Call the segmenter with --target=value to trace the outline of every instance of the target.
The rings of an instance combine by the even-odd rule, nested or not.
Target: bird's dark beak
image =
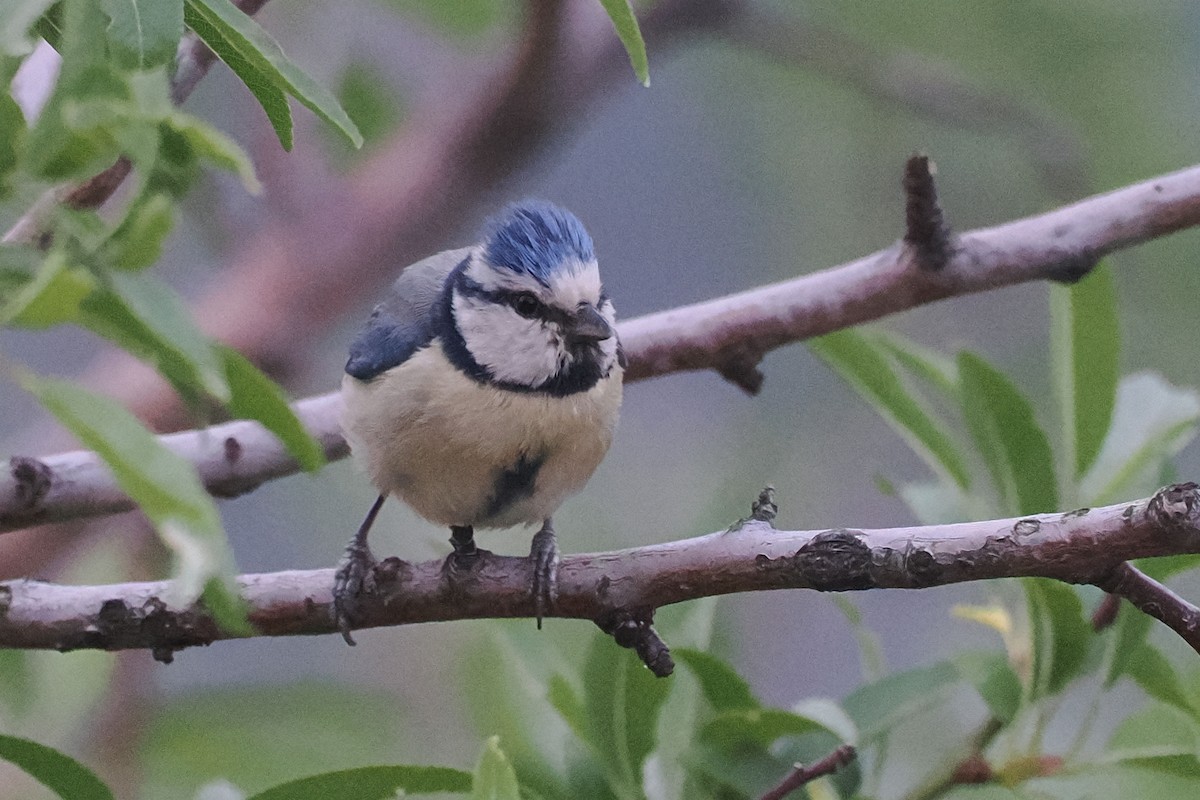
[[[568,340],[573,343],[595,343],[611,338],[614,334],[613,326],[590,304],[583,304],[570,317],[565,328],[565,333]]]

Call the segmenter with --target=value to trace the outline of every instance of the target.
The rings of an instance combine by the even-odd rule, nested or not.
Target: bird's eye
[[[530,318],[537,316],[541,308],[542,304],[533,294],[522,293],[515,296],[512,301],[512,306],[515,311],[523,317]]]

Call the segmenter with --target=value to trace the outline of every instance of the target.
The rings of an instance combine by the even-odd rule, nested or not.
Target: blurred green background
[[[502,200],[541,195],[573,209],[593,234],[607,288],[626,318],[829,267],[887,246],[902,233],[901,166],[917,150],[936,160],[943,207],[958,231],[999,223],[1198,162],[1200,6],[1189,2],[939,0],[930,2],[852,0],[771,4],[807,26],[857,43],[834,56],[868,70],[891,58],[926,62],[948,77],[1048,124],[1071,147],[1061,152],[1012,114],[969,126],[870,94],[824,65],[788,66],[718,35],[650,49],[652,85],[646,90],[622,72],[573,130],[502,191]],[[570,661],[593,632],[583,623],[551,620],[535,639],[531,623],[472,622],[362,632],[353,651],[335,637],[228,642],[179,654],[172,666],[148,665],[134,685],[108,685],[113,657],[97,653],[3,655],[12,681],[27,681],[32,712],[7,730],[75,752],[105,774],[104,755],[126,737],[139,738],[146,798],[190,797],[199,786],[221,776],[248,790],[316,771],[384,761],[470,766],[486,733],[473,724],[471,707],[506,699],[480,690],[480,671],[514,648]],[[666,377],[629,387],[616,444],[585,492],[555,517],[565,552],[600,550],[675,539],[719,529],[745,513],[762,485],[778,487],[780,528],[880,527],[914,522],[903,504],[879,492],[876,479],[919,480],[926,470],[885,423],[801,345],[768,355],[763,393],[752,399],[710,373]],[[259,18],[297,62],[339,93],[366,133],[382,138],[438,93],[484,71],[511,40],[519,18],[515,4],[477,0],[452,5],[428,0],[269,3]],[[220,65],[202,83],[186,107],[236,138],[265,170],[266,197],[247,197],[234,178],[213,175],[189,197],[161,269],[186,294],[220,279],[222,264],[271,215],[288,213],[287,180],[272,181],[272,171],[314,175],[304,159],[327,160],[345,170],[357,160],[303,111],[297,112],[298,153],[283,157],[251,95]],[[715,606],[718,645],[767,701],[787,706],[811,696],[841,696],[861,681],[855,637],[828,596],[799,591],[722,598]],[[281,480],[221,506],[243,572],[331,566],[374,495],[355,465],[341,461],[318,474]],[[1113,256],[1124,338],[1123,371],[1154,369],[1179,386],[1200,385],[1200,362],[1192,354],[1200,233],[1188,232]],[[920,308],[879,323],[947,355],[967,346],[998,362],[1034,397],[1045,423],[1051,421],[1046,286],[1030,285]],[[974,644],[996,645],[994,633],[950,615],[951,605],[1010,596],[1004,585],[971,585],[916,592],[870,592],[852,598],[881,639],[889,668],[928,663]],[[95,340],[76,330],[0,333],[0,348],[46,372],[74,376],[99,352]],[[425,560],[446,554],[445,534],[394,503],[387,506],[373,535],[375,552]],[[351,333],[371,308],[367,302],[304,359],[308,368],[288,387],[296,397],[336,387]],[[24,452],[51,423],[10,383],[0,383],[0,451]],[[107,544],[77,554],[68,576],[82,581],[120,578]],[[101,712],[111,691],[145,699],[145,715],[112,729]],[[528,531],[489,534],[482,545],[499,552],[525,552]],[[471,242],[483,218],[461,219],[447,247]],[[1180,477],[1200,477],[1200,452],[1193,445],[1179,457]],[[904,78],[899,70],[868,78],[876,88]],[[668,608],[662,624],[669,630],[687,611]],[[582,2],[571,13],[595,13],[597,4]]]

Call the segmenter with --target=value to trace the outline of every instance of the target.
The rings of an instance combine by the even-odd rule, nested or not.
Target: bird
[[[474,530],[541,524],[531,543],[532,592],[538,627],[556,599],[559,556],[552,516],[563,502],[582,489],[610,448],[619,414],[625,358],[616,330],[614,306],[601,281],[593,241],[581,222],[569,211],[545,200],[528,199],[509,206],[487,222],[479,244],[436,254],[405,268],[351,344],[342,382],[342,427],[353,454],[379,494],[336,569],[333,607],[336,624],[349,645],[352,619],[376,562],[368,545],[368,533],[387,496],[396,496],[427,521],[450,527],[452,551],[442,568],[449,581],[469,569],[481,553],[474,542]]]

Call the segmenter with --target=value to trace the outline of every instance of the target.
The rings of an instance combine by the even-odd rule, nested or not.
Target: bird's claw
[[[560,559],[554,530],[547,524],[533,538],[531,546],[530,560],[532,564],[532,582],[531,591],[533,598],[538,629],[541,629],[543,616],[552,611],[557,601],[557,572]]]
[[[377,562],[368,546],[353,543],[346,548],[345,553],[336,570],[333,591],[333,609],[335,621],[341,634],[348,645],[352,646],[356,644],[351,634],[351,622],[358,609],[361,597],[371,591],[373,570]]]

